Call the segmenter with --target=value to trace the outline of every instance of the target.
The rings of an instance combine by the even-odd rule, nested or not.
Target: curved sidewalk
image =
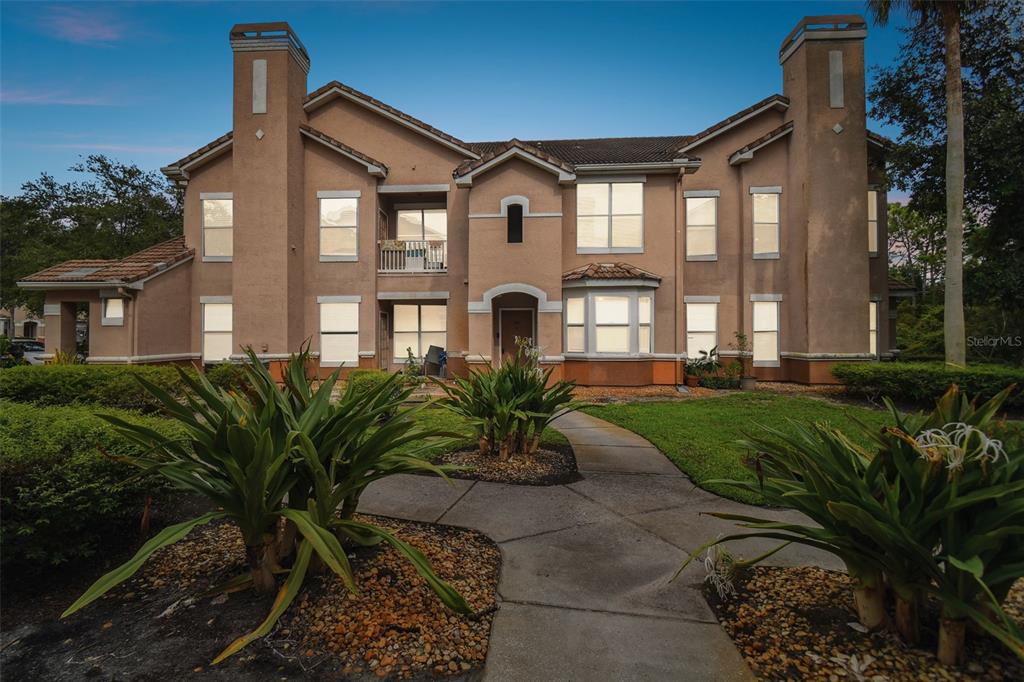
[[[571,441],[583,480],[568,485],[535,487],[457,480],[451,485],[437,478],[409,475],[397,476],[372,484],[362,498],[360,511],[473,528],[490,536],[500,546],[503,558],[499,590],[500,607],[494,619],[484,680],[749,680],[752,675],[700,593],[704,570],[697,561],[675,582],[668,581],[693,548],[733,528],[732,524],[698,514],[702,511],[751,511],[764,516],[767,511],[720,498],[696,487],[650,443],[634,433],[580,412],[561,417],[554,425]],[[829,563],[828,559],[791,546],[779,554],[777,563]],[[732,549],[743,557],[772,545],[749,541]],[[772,512],[778,518],[794,518],[790,512]]]

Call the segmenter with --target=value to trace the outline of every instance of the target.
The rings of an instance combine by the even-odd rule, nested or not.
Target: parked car
[[[34,365],[43,365],[44,361],[41,356],[46,351],[43,343],[37,340],[31,339],[14,339],[11,343],[11,353],[17,357],[21,358],[28,363]]]

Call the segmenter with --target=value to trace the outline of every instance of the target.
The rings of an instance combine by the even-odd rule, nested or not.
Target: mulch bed
[[[91,677],[99,679],[168,680],[193,675],[213,679],[430,679],[439,676],[476,677],[484,663],[496,599],[501,554],[495,544],[478,532],[450,527],[359,515],[391,531],[426,554],[436,572],[464,595],[477,613],[463,617],[446,609],[407,561],[388,545],[353,549],[350,556],[360,594],[350,594],[334,575],[308,576],[302,592],[268,637],[253,643],[215,668],[209,663],[228,643],[256,627],[268,613],[273,598],[246,591],[204,599],[201,592],[244,570],[244,545],[234,524],[217,522],[197,529],[184,540],[157,553],[132,580],[65,621],[13,627],[6,622],[0,659],[6,680],[75,680]]]
[[[723,601],[711,587],[706,588],[705,593],[718,618],[757,677],[767,679],[902,681],[907,680],[1024,680],[1024,664],[995,639],[969,631],[965,666],[959,670],[939,664],[933,653],[937,638],[937,604],[931,604],[921,612],[922,640],[920,648],[909,648],[891,631],[864,633],[857,622],[853,602],[851,580],[846,574],[813,567],[757,567],[751,570],[745,582],[736,584],[737,593]],[[1024,621],[1024,584],[1023,580],[1014,587],[1007,602],[1007,611],[1019,622]]]
[[[505,462],[492,455],[481,455],[478,450],[462,450],[441,455],[434,462],[438,464],[454,464],[469,467],[465,470],[449,473],[452,478],[458,478],[521,485],[541,486],[560,485],[574,482],[581,479],[571,446],[552,445],[542,448],[533,455],[513,455]]]

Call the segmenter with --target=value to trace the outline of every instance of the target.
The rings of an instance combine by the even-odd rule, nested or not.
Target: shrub
[[[85,407],[39,407],[0,401],[0,501],[3,511],[0,539],[3,565],[21,568],[39,564],[57,565],[90,557],[112,538],[124,537],[143,509],[146,497],[164,492],[163,484],[150,477],[127,480],[136,470],[102,455],[98,447],[113,456],[140,456],[146,449],[129,441]],[[105,409],[105,414],[119,414],[127,421],[146,426],[169,436],[181,431],[164,419]]]
[[[10,368],[0,372],[0,398],[46,406],[53,406],[98,403],[106,407],[154,412],[159,408],[159,403],[149,395],[135,377],[140,376],[179,398],[182,394],[181,381],[175,368],[171,366],[106,366],[84,365],[42,365]]]
[[[443,406],[464,417],[473,425],[481,454],[497,454],[503,461],[513,454],[535,454],[539,448],[543,430],[557,417],[577,409],[582,404],[573,400],[574,381],[559,381],[549,386],[552,370],[542,370],[539,366],[539,352],[528,340],[516,337],[517,350],[513,356],[505,359],[499,370],[471,371],[468,378],[455,378],[453,386],[435,381],[447,394],[441,402]]]
[[[1011,384],[1017,384],[1019,388],[1024,386],[1024,369],[995,365],[973,365],[963,369],[947,369],[940,363],[883,362],[879,363],[849,363],[837,364],[832,371],[835,377],[844,383],[848,391],[877,399],[884,395],[897,402],[908,402],[925,405],[932,404],[954,384],[980,400],[990,399]],[[1024,392],[1018,390],[1006,400],[1005,406],[1024,409]]]
[[[245,390],[250,386],[247,377],[244,365],[232,363],[222,363],[213,366],[206,371],[206,377],[213,386],[226,390]]]
[[[739,388],[740,384],[739,378],[727,376],[708,375],[700,378],[699,385],[703,387],[715,389],[735,389]]]
[[[357,393],[364,393],[386,383],[391,375],[385,371],[377,369],[355,369],[348,374],[347,382],[351,389]]]

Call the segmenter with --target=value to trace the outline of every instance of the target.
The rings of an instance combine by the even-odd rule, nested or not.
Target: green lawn
[[[872,426],[887,423],[887,413],[881,410],[836,404],[810,398],[759,393],[734,393],[720,397],[664,402],[646,402],[585,407],[583,411],[640,434],[666,454],[673,463],[703,488],[732,499],[755,504],[764,503],[760,496],[728,486],[706,483],[714,479],[754,479],[753,474],[741,463],[746,452],[734,442],[748,434],[756,434],[760,424],[791,432],[793,428],[787,419],[803,423],[827,421],[852,437],[858,432],[851,415]]]
[[[417,420],[426,426],[456,433],[465,434],[465,440],[458,443],[453,447],[447,439],[429,439],[434,443],[427,448],[425,452],[428,458],[433,459],[446,452],[477,447],[477,444],[472,435],[472,428],[464,418],[446,409],[439,407],[428,407],[418,413]],[[546,428],[542,437],[542,445],[567,445],[568,441],[561,433],[552,428]],[[420,443],[407,445],[403,450],[407,451],[421,447]]]

